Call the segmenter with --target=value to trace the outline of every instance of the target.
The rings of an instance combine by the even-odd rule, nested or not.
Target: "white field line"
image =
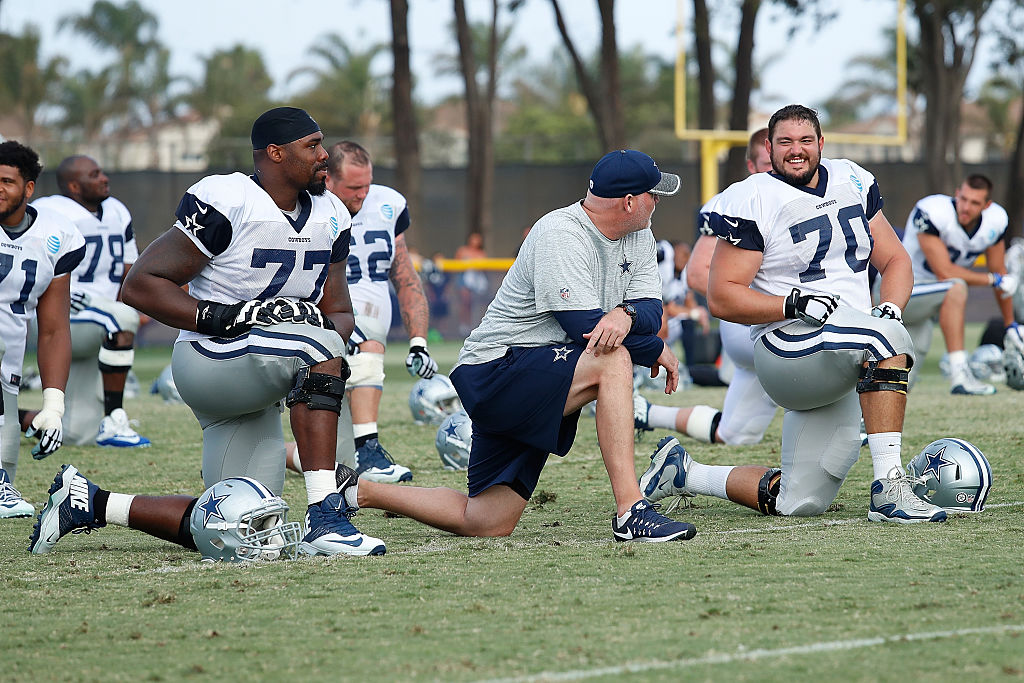
[[[490,680],[485,683],[538,683],[550,681],[574,681],[603,676],[617,676],[625,674],[664,670],[686,669],[691,667],[778,658],[791,655],[804,655],[871,647],[893,643],[944,639],[962,636],[979,635],[995,635],[1024,631],[1024,624],[998,626],[915,633],[909,633],[868,638],[818,642],[784,648],[747,650],[741,645],[732,653],[709,653],[701,657],[666,660],[637,661],[617,666],[572,670]]]

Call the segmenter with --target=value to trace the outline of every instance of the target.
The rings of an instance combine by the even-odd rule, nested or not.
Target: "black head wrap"
[[[270,144],[281,145],[289,143],[321,130],[316,122],[305,110],[292,107],[278,107],[262,113],[254,122],[251,133],[251,139],[254,151],[264,149]]]

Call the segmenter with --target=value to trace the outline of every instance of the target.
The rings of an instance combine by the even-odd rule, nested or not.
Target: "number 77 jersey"
[[[299,194],[294,216],[285,214],[254,178],[240,173],[204,177],[186,192],[177,207],[174,228],[180,230],[209,260],[189,285],[192,297],[225,303],[281,297],[318,303],[322,297],[331,264],[344,263],[348,257],[350,215],[342,202],[327,191],[316,197],[304,191]],[[207,335],[182,330],[178,340],[204,339]]]
[[[794,287],[802,291],[838,295],[843,304],[864,312],[871,308],[868,280],[868,262],[873,245],[868,223],[882,208],[883,201],[874,176],[849,160],[821,158],[817,188],[791,185],[773,172],[756,174],[727,188],[708,217],[709,226],[715,235],[738,247],[762,252],[762,263],[750,286],[757,291],[776,296],[787,296]],[[787,320],[755,327],[755,336],[791,322]]]

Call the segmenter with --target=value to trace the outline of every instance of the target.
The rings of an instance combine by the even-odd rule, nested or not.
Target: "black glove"
[[[200,300],[197,309],[196,330],[203,334],[222,337],[234,337],[248,332],[256,325],[270,325],[281,321],[273,313],[273,300],[269,301],[256,300],[240,302],[233,304],[223,304],[211,301]]]
[[[322,328],[331,330],[335,329],[334,323],[312,302],[302,300],[294,301],[281,297],[272,300],[272,315],[280,322],[288,322],[313,325]]]
[[[786,299],[784,310],[785,317],[791,319],[798,319],[811,325],[822,326],[830,315],[835,311],[838,305],[838,297],[826,294],[810,294],[802,295],[799,289],[794,288]]]
[[[432,358],[427,350],[424,338],[417,337],[412,340],[405,363],[408,371],[413,377],[418,376],[425,379],[431,378],[436,372],[438,368],[437,362]]]

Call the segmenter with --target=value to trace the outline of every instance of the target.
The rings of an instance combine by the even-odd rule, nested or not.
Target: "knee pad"
[[[348,358],[348,362],[351,374],[348,380],[348,388],[363,387],[381,388],[385,377],[384,364],[384,354],[361,352]]]
[[[317,373],[311,372],[309,367],[303,367],[296,375],[293,387],[289,392],[286,399],[286,406],[290,408],[298,403],[304,403],[310,410],[329,410],[340,415],[342,404],[345,393],[345,380],[349,377],[350,371],[343,358],[343,363],[340,377],[324,373]]]
[[[781,469],[777,468],[771,468],[763,475],[758,484],[758,509],[764,515],[778,515],[776,504],[780,488],[781,478]]]
[[[114,335],[105,337],[98,353],[98,363],[100,371],[106,373],[113,373],[126,372],[131,369],[134,359],[134,350],[133,345],[121,346],[117,345]]]
[[[899,393],[906,394],[908,389],[909,368],[880,368],[877,361],[869,361],[866,366],[862,367],[856,389],[858,393],[863,393],[875,391],[893,391]]]

